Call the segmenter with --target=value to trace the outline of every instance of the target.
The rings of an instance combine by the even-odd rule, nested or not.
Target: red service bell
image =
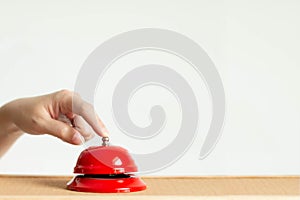
[[[146,185],[141,179],[140,177],[133,175],[138,171],[136,165],[134,161],[126,149],[118,146],[108,146],[108,138],[102,138],[104,144],[101,146],[90,147],[81,152],[76,165],[74,169],[74,173],[79,174],[70,181],[67,185],[67,189],[82,192],[112,193],[129,192],[141,191],[146,189]]]

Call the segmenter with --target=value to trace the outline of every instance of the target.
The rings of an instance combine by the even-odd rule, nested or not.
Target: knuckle
[[[73,92],[66,89],[64,89],[59,91],[56,93],[57,100],[58,99],[62,99],[72,97],[73,93]]]
[[[60,138],[64,139],[65,138],[69,135],[69,130],[71,129],[67,126],[65,126],[60,129],[58,134]]]
[[[85,108],[89,110],[94,110],[94,106],[91,104],[86,102],[85,104]]]
[[[59,93],[63,95],[68,95],[69,93],[73,93],[71,91],[66,89],[63,89],[58,92]]]
[[[81,97],[79,93],[77,92],[72,92],[73,96],[77,98],[81,99]]]
[[[86,102],[82,104],[81,109],[81,110],[83,114],[91,114],[94,110],[94,106],[91,104]]]

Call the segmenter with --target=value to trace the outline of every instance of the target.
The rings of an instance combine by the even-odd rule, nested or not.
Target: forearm
[[[22,134],[22,132],[14,123],[10,121],[9,112],[7,108],[7,106],[4,106],[0,107],[0,159],[5,153],[13,144]]]

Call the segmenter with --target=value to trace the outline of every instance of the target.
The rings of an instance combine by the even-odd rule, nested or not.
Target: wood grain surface
[[[146,191],[132,193],[112,194],[86,193],[70,191],[66,189],[66,183],[73,177],[51,176],[16,176],[0,175],[0,199],[88,199],[163,199],[246,199],[300,199],[300,177],[296,176],[290,177],[142,177],[148,187]]]

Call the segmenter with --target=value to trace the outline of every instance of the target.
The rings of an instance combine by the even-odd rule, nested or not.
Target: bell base
[[[67,189],[80,192],[84,192],[105,193],[124,193],[140,191],[147,189],[145,184],[141,179],[140,177],[132,176],[131,176],[124,178],[110,178],[86,177],[82,175],[79,175],[75,177],[67,184]]]

